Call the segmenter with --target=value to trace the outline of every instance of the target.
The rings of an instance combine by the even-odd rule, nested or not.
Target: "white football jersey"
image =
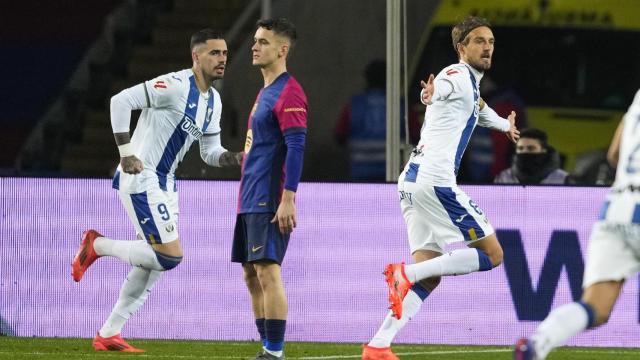
[[[154,187],[158,187],[164,191],[176,191],[174,172],[194,141],[199,140],[203,134],[216,134],[221,132],[220,121],[222,107],[220,94],[211,86],[207,93],[201,93],[197,87],[194,74],[190,68],[181,71],[160,76],[144,83],[147,107],[143,108],[131,141],[133,152],[143,163],[144,169],[140,174],[134,175],[124,173],[119,165],[113,181],[113,187],[127,193],[140,193]]]
[[[630,223],[640,224],[640,89],[636,94],[632,103],[622,120],[623,124],[616,176],[615,180],[612,186],[612,190],[608,196],[606,201],[601,210],[600,219],[615,222]]]
[[[632,103],[627,112],[624,116],[622,121],[624,122],[619,154],[619,159],[617,167],[616,176],[613,186],[614,189],[623,188],[632,185],[640,187],[640,94],[640,89],[636,94]]]
[[[436,87],[440,81],[447,81],[452,84],[453,92],[444,100],[437,100],[427,107],[425,114],[419,143],[413,153],[399,179],[401,181],[408,181],[436,186],[450,186],[455,185],[460,162],[471,135],[478,121],[480,92],[479,84],[483,74],[464,63],[457,63],[444,68],[433,81]]]

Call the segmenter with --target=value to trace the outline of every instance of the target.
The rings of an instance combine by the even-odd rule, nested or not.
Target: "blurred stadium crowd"
[[[108,99],[120,90],[175,69],[190,67],[188,40],[193,31],[210,26],[225,33],[230,52],[227,76],[217,84],[223,97],[223,144],[232,150],[243,147],[247,119],[254,94],[260,86],[249,61],[253,25],[260,16],[260,0],[125,0],[69,1],[53,4],[24,0],[1,14],[5,30],[1,44],[3,84],[0,176],[110,177],[118,159],[109,123]],[[606,162],[606,148],[619,121],[640,82],[640,26],[632,15],[640,13],[640,3],[630,0],[592,2],[539,0],[499,1],[483,4],[465,0],[407,0],[407,85],[408,112],[401,114],[401,128],[408,121],[408,144],[417,142],[424,109],[418,98],[420,80],[456,60],[450,44],[451,25],[467,14],[478,14],[492,22],[499,49],[494,53],[494,66],[482,82],[482,96],[502,116],[515,109],[519,128],[537,128],[544,133],[545,156],[523,155],[500,134],[478,128],[471,141],[459,175],[460,183],[490,184],[503,172],[512,169],[520,183],[538,183],[544,176],[525,176],[533,164],[534,170],[567,172],[561,184],[610,185],[615,172]],[[309,131],[303,181],[385,181],[380,172],[353,173],[359,162],[379,162],[384,153],[385,121],[383,62],[385,54],[385,1],[329,1],[273,0],[271,11],[274,17],[288,17],[298,25],[301,44],[289,65],[307,91],[310,106]],[[194,149],[182,166],[179,175],[185,178],[238,179],[239,171],[203,168]],[[353,117],[352,100],[367,93],[370,111],[359,119]],[[362,150],[358,146],[364,140],[378,142],[379,150]],[[607,43],[607,51],[597,45]]]

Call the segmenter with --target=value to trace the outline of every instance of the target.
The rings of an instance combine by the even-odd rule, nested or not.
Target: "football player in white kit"
[[[444,68],[435,78],[431,75],[426,83],[422,82],[421,100],[427,105],[420,140],[398,180],[398,188],[401,208],[407,227],[411,253],[415,263],[411,265],[391,264],[384,270],[389,289],[390,311],[372,340],[363,348],[362,360],[391,360],[399,358],[389,349],[391,342],[400,329],[417,313],[422,303],[439,283],[441,276],[466,274],[472,272],[489,270],[501,263],[503,252],[491,225],[482,211],[456,184],[456,177],[462,156],[476,124],[505,132],[511,141],[516,141],[519,133],[515,126],[515,112],[511,113],[507,119],[501,118],[480,98],[479,85],[484,71],[490,69],[494,43],[494,37],[487,20],[470,16],[455,26],[452,31],[453,46],[459,57],[460,62]],[[469,248],[445,253],[445,246],[455,242],[465,242]]]
[[[114,177],[113,185],[137,233],[138,240],[117,240],[108,238],[93,230],[83,232],[80,247],[72,262],[72,276],[76,282],[80,281],[88,267],[97,259],[103,256],[115,257],[133,266],[122,286],[118,300],[108,318],[93,340],[93,347],[97,351],[143,352],[124,341],[119,334],[125,323],[144,303],[151,289],[164,271],[174,268],[181,262],[183,254],[179,238],[177,222],[179,213],[178,198],[174,172],[194,141],[199,141],[200,155],[207,164],[213,166],[239,166],[243,154],[230,152],[221,146],[220,133],[221,102],[219,93],[212,87],[213,81],[223,77],[227,59],[227,44],[218,32],[205,28],[191,36],[192,68],[160,76],[154,79],[124,90],[111,98],[111,124],[120,154],[120,163]],[[133,135],[129,135],[131,110],[143,109]]]
[[[554,309],[529,338],[523,338],[518,341],[514,350],[514,360],[544,360],[551,350],[566,343],[568,339],[587,329],[599,326],[607,322],[623,286],[625,280],[640,271],[640,95],[640,89],[635,95],[633,102],[617,128],[608,152],[608,161],[617,168],[615,181],[600,211],[599,219],[593,226],[588,248],[583,283],[584,292],[580,301],[564,305]]]

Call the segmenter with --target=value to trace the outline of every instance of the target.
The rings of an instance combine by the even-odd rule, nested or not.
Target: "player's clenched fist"
[[[144,168],[142,163],[140,159],[139,159],[134,155],[126,157],[121,157],[121,166],[124,172],[130,174],[137,174],[141,172]]]

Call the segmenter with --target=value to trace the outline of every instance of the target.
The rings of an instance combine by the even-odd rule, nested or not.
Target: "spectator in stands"
[[[352,97],[342,110],[334,129],[334,136],[339,145],[347,145],[349,153],[350,173],[350,179],[357,181],[384,181],[386,172],[386,64],[383,60],[373,60],[366,66],[364,74],[367,83],[365,91]],[[420,125],[419,118],[422,114],[415,111],[409,111],[409,124],[410,143],[415,145],[419,139]],[[404,114],[404,108],[402,108],[400,118],[402,120],[400,132],[403,139],[405,135]],[[421,107],[422,113],[425,107]]]
[[[476,127],[474,134],[469,143],[469,148],[463,160],[463,169],[460,175],[459,181],[475,183],[490,183],[502,171],[508,168],[513,154],[513,148],[511,143],[501,132],[482,127]],[[484,75],[480,84],[482,99],[501,117],[508,117],[511,111],[516,111],[516,128],[527,128],[527,121],[524,102],[515,90],[511,87],[502,87],[488,75]]]
[[[363,93],[353,96],[350,101],[343,109],[334,129],[334,137],[339,144],[348,146],[350,166],[350,175],[352,180],[360,181],[364,180],[377,181],[385,181],[386,163],[386,97],[385,93],[386,75],[386,63],[381,60],[374,60],[368,64],[365,70],[366,89]]]
[[[549,145],[547,135],[544,131],[533,128],[521,130],[520,137],[516,144],[516,153],[511,167],[503,171],[496,177],[494,182],[500,184],[566,184],[568,173],[560,168],[560,160],[559,155],[555,149]]]

